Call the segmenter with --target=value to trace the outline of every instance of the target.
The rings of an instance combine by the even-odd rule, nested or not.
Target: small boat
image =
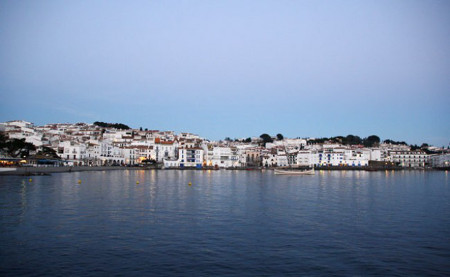
[[[274,169],[274,174],[277,175],[313,175],[315,174],[315,170],[314,169],[306,170],[290,170]]]
[[[18,168],[6,167],[4,168],[0,168],[0,172],[10,172],[18,170],[16,169]]]

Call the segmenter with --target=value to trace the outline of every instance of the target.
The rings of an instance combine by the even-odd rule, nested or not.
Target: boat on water
[[[18,170],[16,169],[18,168],[6,167],[4,168],[0,168],[0,172],[10,172]]]
[[[274,169],[274,174],[277,175],[313,175],[315,174],[315,170],[314,169],[306,170],[288,169]]]

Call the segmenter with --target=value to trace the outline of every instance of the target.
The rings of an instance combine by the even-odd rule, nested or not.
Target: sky
[[[124,123],[131,127],[194,133],[210,139],[258,137],[263,133],[274,135],[280,133],[287,137],[327,137],[352,134],[362,136],[377,135],[382,139],[400,140],[412,144],[428,143],[438,146],[448,146],[450,141],[450,1],[382,1],[263,1],[166,1],[18,1],[1,0],[0,5],[0,122],[19,119],[41,125],[49,123],[103,122]]]

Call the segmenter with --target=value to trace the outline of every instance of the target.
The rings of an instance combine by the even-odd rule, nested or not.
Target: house
[[[183,148],[179,149],[179,167],[182,168],[202,168],[204,161],[203,154],[204,156],[204,151],[203,149],[198,147],[199,148]]]

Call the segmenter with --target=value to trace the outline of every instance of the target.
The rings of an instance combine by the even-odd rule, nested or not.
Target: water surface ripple
[[[28,178],[15,176],[0,176],[0,276],[74,275],[87,276],[109,275],[171,276],[234,275],[242,276],[299,275],[346,276],[350,275],[405,276],[450,276],[450,186],[447,172],[406,171],[402,172],[365,172],[361,171],[319,172],[314,176],[275,176],[272,171],[255,172],[247,171],[129,171],[59,173],[51,176],[35,176],[30,183]]]

